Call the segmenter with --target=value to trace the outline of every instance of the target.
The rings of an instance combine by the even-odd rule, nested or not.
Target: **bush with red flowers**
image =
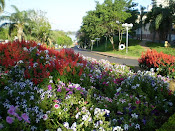
[[[170,55],[162,53],[162,52],[159,53],[155,50],[147,50],[147,52],[143,53],[140,59],[138,59],[139,65],[141,68],[148,69],[154,68],[155,69],[159,68],[159,72],[158,73],[165,76],[169,76],[173,78],[175,74],[175,56]]]
[[[63,49],[59,52],[53,49],[49,49],[45,47],[47,46],[42,45],[42,46],[33,41],[26,42],[24,41],[21,42],[17,41],[13,41],[15,42],[10,42],[6,44],[1,44],[0,47],[0,66],[2,66],[4,71],[6,71],[12,68],[16,65],[25,69],[24,74],[25,72],[25,78],[30,79],[36,84],[41,83],[44,79],[49,77],[49,75],[54,73],[59,74],[59,79],[61,75],[63,77],[67,74],[65,73],[74,75],[76,74],[81,75],[82,71],[86,64],[86,61],[81,58],[83,57],[79,57],[79,54],[75,54],[72,49]],[[77,63],[82,64],[82,66],[76,67]],[[83,68],[78,70],[77,72],[77,68]],[[69,77],[64,77],[67,78]]]

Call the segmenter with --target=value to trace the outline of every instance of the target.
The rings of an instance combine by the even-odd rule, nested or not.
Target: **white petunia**
[[[58,128],[57,131],[62,131],[62,129],[60,128]]]
[[[69,123],[68,122],[64,122],[63,126],[64,124],[64,128],[65,126],[68,130],[69,126]]]
[[[123,131],[123,129],[119,126],[115,127],[114,126],[113,131]]]
[[[124,126],[124,130],[128,130],[128,126],[129,128],[128,124],[125,124]]]
[[[137,119],[138,117],[139,116],[135,113],[130,115],[133,116],[131,117]]]
[[[135,129],[139,129],[140,131],[140,126],[141,125],[137,124],[135,125]]]

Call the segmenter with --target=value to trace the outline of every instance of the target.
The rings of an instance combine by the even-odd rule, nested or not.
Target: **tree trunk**
[[[17,36],[19,41],[23,41],[22,40],[23,29],[22,26],[18,26]]]
[[[113,50],[115,50],[114,41],[113,36],[109,36],[111,37],[109,39],[113,47]]]

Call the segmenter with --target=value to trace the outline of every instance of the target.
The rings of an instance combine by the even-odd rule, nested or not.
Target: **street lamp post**
[[[98,46],[98,41],[101,39],[99,38],[95,38],[97,41],[97,48]]]
[[[106,39],[105,48],[105,52],[107,49],[107,35],[105,35]]]
[[[93,49],[93,44],[95,40],[91,40],[92,45],[91,46],[91,52]]]
[[[128,53],[128,32],[129,28],[132,28],[133,26],[133,24],[130,24],[126,23],[121,25],[126,28],[126,53]]]

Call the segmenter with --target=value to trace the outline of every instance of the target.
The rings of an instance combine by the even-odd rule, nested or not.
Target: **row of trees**
[[[0,17],[0,21],[6,21],[1,25],[0,26],[0,39],[3,39],[14,40],[14,39],[16,35],[20,42],[22,39],[29,40],[33,40],[42,43],[46,43],[50,45],[50,46],[54,44],[51,43],[54,43],[60,45],[71,45],[72,43],[71,37],[70,39],[67,35],[67,34],[62,31],[53,31],[51,30],[51,26],[48,20],[45,15],[46,13],[42,11],[29,10],[25,11],[20,11],[16,6],[12,5],[12,8],[16,11],[13,13],[10,14],[12,15],[1,15]]]

